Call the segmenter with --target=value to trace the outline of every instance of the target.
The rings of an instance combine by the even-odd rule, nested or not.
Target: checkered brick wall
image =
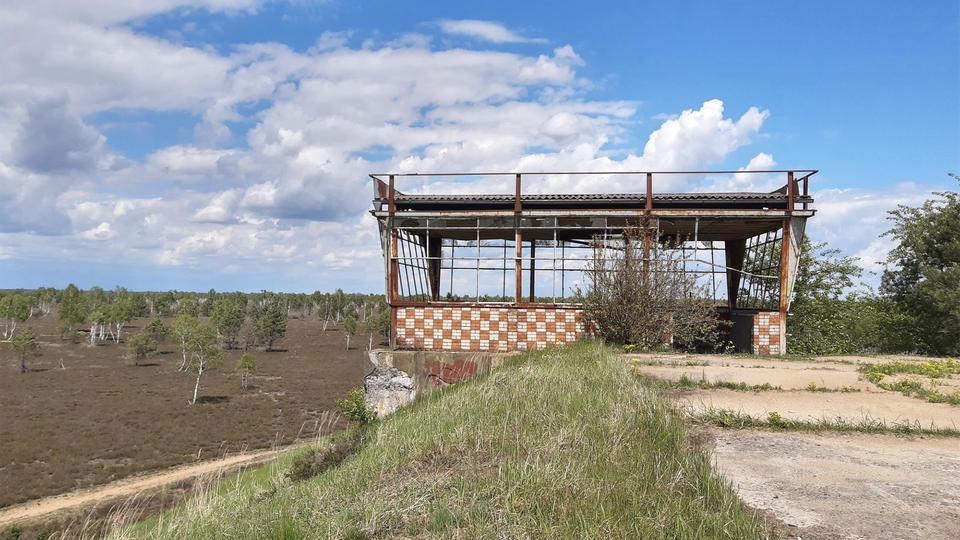
[[[585,334],[581,309],[545,307],[531,308],[490,306],[492,307],[397,307],[396,339],[398,347],[434,351],[478,351],[505,352],[540,349],[557,344],[574,342]]]
[[[754,354],[763,355],[776,355],[781,354],[781,346],[782,342],[780,314],[777,312],[760,312],[753,315],[753,350]]]

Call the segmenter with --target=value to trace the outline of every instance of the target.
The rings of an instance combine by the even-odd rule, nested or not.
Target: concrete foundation
[[[500,353],[439,352],[425,351],[373,350],[369,353],[365,388],[367,404],[376,411],[379,417],[390,414],[402,406],[414,400],[418,395],[428,393],[434,390],[469,378],[479,373],[485,373],[500,365],[511,355]]]

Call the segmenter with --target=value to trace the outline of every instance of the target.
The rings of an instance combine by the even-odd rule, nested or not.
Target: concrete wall
[[[558,344],[571,343],[585,336],[582,310],[570,307],[458,306],[438,306],[434,307],[396,307],[396,347],[428,351],[510,352],[541,349]]]
[[[487,372],[503,363],[511,355],[503,353],[488,353],[374,350],[370,352],[365,381],[366,402],[381,416],[389,414],[412,400],[418,395],[428,393],[434,390],[466,379],[478,374]]]

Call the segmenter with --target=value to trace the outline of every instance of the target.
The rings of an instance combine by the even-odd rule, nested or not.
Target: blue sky
[[[960,170],[960,5],[955,2],[770,2],[596,3],[586,6],[548,2],[418,3],[401,7],[394,2],[216,0],[102,1],[65,8],[52,0],[14,1],[0,7],[0,92],[0,287],[121,285],[136,289],[352,290],[379,291],[383,279],[375,226],[365,215],[369,194],[364,173],[384,170],[519,169],[680,166],[695,168],[812,167],[822,170],[814,182],[820,212],[808,231],[878,270],[890,241],[882,238],[885,212],[898,203],[917,204],[934,191],[955,188],[945,173]]]

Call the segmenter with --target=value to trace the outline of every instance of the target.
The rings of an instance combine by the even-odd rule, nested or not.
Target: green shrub
[[[341,412],[351,421],[361,425],[365,425],[373,422],[376,418],[376,412],[366,405],[364,389],[359,387],[350,391],[346,399],[338,400],[337,405]]]

